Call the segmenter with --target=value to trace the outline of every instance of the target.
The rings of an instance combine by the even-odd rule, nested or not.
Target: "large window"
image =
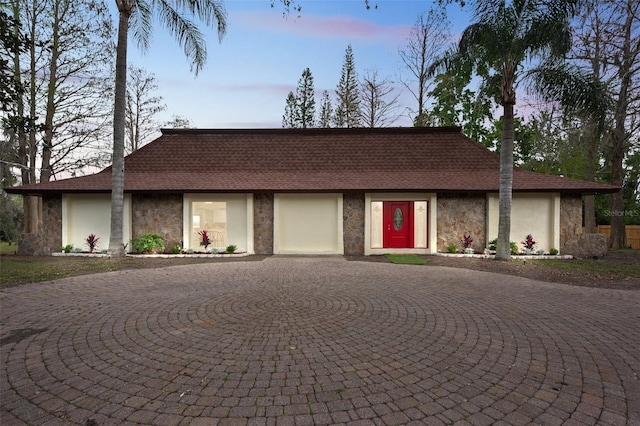
[[[199,233],[205,229],[208,233],[211,243],[210,247],[221,248],[226,247],[227,243],[227,219],[226,202],[218,202],[207,201],[203,202],[192,202],[191,241],[197,245],[201,241],[201,237]]]
[[[253,254],[253,194],[185,194],[183,206],[183,238],[184,248],[199,251],[203,249],[199,232],[207,230],[211,244],[206,249],[224,249],[230,245],[235,245],[240,250]]]

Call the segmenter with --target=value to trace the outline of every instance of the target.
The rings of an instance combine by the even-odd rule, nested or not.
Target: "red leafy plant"
[[[93,253],[95,249],[96,249],[100,238],[98,237],[94,234],[90,234],[85,240],[88,247],[90,253]]]
[[[462,244],[464,249],[466,249],[471,248],[474,241],[474,240],[470,234],[468,235],[465,233],[462,238],[461,243]]]
[[[532,250],[533,250],[536,243],[533,238],[531,234],[528,234],[525,239],[526,240],[521,243],[523,244],[525,249]]]
[[[207,247],[211,244],[211,241],[207,230],[203,230],[198,232],[198,233],[201,237],[200,245],[204,247],[206,251]]]

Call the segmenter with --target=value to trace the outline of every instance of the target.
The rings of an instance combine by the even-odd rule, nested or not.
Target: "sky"
[[[227,13],[227,33],[219,44],[216,31],[202,26],[207,41],[208,59],[204,68],[195,76],[185,55],[168,31],[156,22],[150,48],[144,53],[130,40],[128,57],[129,63],[154,74],[167,110],[157,116],[159,121],[166,122],[174,115],[188,118],[196,128],[281,128],[287,93],[295,90],[304,68],[309,67],[313,75],[318,107],[323,90],[328,90],[335,106],[334,91],[338,83],[347,45],[352,45],[356,70],[360,76],[367,70],[377,70],[379,77],[396,81],[394,93],[400,94],[400,104],[413,107],[416,102],[398,80],[401,75],[408,76],[397,51],[404,46],[419,14],[428,11],[432,5],[431,0],[371,0],[372,8],[367,11],[364,0],[296,0],[303,10],[283,16],[284,8],[278,0],[272,9],[269,0],[224,0]],[[461,8],[456,4],[449,7],[453,38],[470,23],[470,7]],[[410,114],[404,114],[394,125],[412,126]]]

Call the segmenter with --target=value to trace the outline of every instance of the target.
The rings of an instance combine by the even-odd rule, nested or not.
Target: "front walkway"
[[[347,261],[341,258],[273,257],[260,262],[217,263],[106,273],[6,289],[1,295],[1,332],[0,425],[29,424],[278,425],[343,424],[366,425],[432,424],[488,425],[493,424],[640,424],[640,292],[578,288],[468,270]]]

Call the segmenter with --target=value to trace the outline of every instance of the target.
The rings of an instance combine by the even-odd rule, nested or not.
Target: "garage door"
[[[343,254],[342,194],[276,194],[274,198],[274,252],[282,254]]]

